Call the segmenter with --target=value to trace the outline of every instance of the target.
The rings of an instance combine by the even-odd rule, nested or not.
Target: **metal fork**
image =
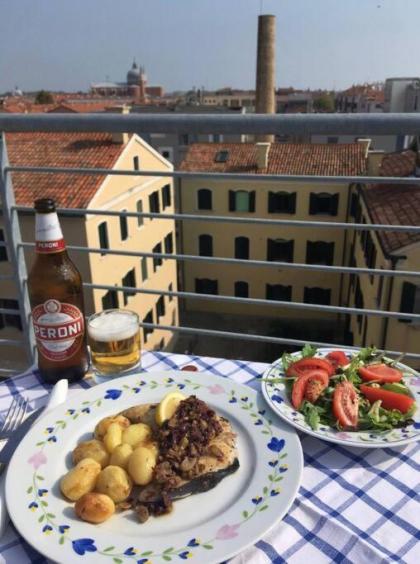
[[[18,397],[14,397],[10,405],[2,425],[0,429],[0,441],[8,439],[11,435],[20,425],[24,420],[27,411],[28,405],[28,400],[19,396]]]

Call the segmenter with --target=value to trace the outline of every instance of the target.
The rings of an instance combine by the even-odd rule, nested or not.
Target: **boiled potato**
[[[135,484],[142,485],[146,485],[152,481],[154,468],[155,467],[157,458],[154,451],[142,446],[138,446],[133,452],[128,461],[128,472]]]
[[[116,415],[114,416],[110,416],[103,419],[96,425],[94,434],[96,439],[102,440],[107,432],[109,427],[113,423],[118,423],[121,427],[123,429],[129,426],[131,421],[122,415]]]
[[[82,460],[61,479],[60,484],[60,488],[65,497],[75,502],[85,494],[91,492],[95,487],[96,480],[101,471],[101,466],[95,459],[87,458]]]
[[[118,422],[112,422],[109,426],[103,440],[106,450],[110,453],[112,453],[116,447],[122,443],[122,428]]]
[[[112,453],[108,463],[113,466],[118,466],[126,470],[127,469],[128,461],[134,449],[128,444],[124,443],[117,446]]]
[[[129,496],[132,488],[132,481],[130,477],[124,469],[118,466],[111,465],[102,470],[99,475],[96,482],[96,491],[107,495],[116,503],[123,501]]]
[[[151,451],[156,459],[157,459],[159,453],[158,442],[148,441],[141,445]]]
[[[128,444],[134,448],[149,439],[151,435],[151,430],[149,426],[143,423],[136,423],[138,424],[133,424],[124,429],[122,433],[122,443]]]
[[[73,462],[75,465],[85,458],[90,458],[97,461],[101,466],[103,468],[108,465],[109,461],[109,455],[104,446],[102,442],[96,439],[91,440],[82,442],[74,449],[72,454]]]
[[[108,495],[92,492],[84,495],[76,502],[75,507],[76,515],[83,520],[95,524],[103,522],[113,515],[115,511],[115,505],[112,499]]]

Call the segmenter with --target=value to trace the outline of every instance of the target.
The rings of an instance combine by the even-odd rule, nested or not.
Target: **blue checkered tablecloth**
[[[297,497],[292,507],[281,523],[277,525],[260,541],[230,561],[230,564],[250,564],[281,563],[300,564],[309,562],[313,564],[335,562],[361,564],[375,564],[391,562],[420,563],[420,530],[419,483],[420,449],[418,444],[410,444],[404,447],[377,449],[355,449],[327,443],[306,435],[301,435],[305,464],[302,483]],[[195,364],[199,370],[204,370],[259,388],[259,382],[255,380],[266,368],[266,364],[155,352],[145,352],[142,359],[143,368],[148,371],[179,368],[187,364]],[[30,399],[32,408],[41,407],[47,401],[48,387],[43,385],[36,372],[30,371],[0,384],[0,416],[4,416],[10,402],[11,395],[21,394]],[[0,562],[25,564],[30,563],[43,563],[47,560],[24,541],[10,524],[7,532],[0,542]],[[69,392],[69,397],[95,383],[89,379],[73,386]]]

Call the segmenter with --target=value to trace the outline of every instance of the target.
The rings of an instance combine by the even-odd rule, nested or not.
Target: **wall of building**
[[[108,176],[104,184],[90,203],[90,208],[118,211],[124,210],[136,212],[138,201],[142,202],[144,212],[150,212],[149,196],[153,193],[158,194],[160,210],[164,213],[174,213],[174,193],[172,179],[163,177]],[[98,225],[106,220],[110,249],[151,253],[155,246],[161,243],[163,252],[165,252],[164,239],[168,234],[172,234],[173,253],[176,249],[175,224],[173,220],[153,219],[145,218],[140,226],[136,217],[127,219],[128,235],[127,240],[121,240],[120,217],[108,217],[95,215],[87,217],[86,224],[87,242],[90,247],[99,247]],[[173,291],[177,291],[177,273],[175,260],[166,260],[154,271],[152,258],[146,258],[147,270],[147,279],[142,280],[141,258],[123,256],[92,254],[89,259],[92,279],[100,283],[111,285],[123,285],[123,277],[134,267],[136,287],[148,289],[168,289],[171,284]],[[177,299],[170,300],[168,296],[164,296],[165,314],[158,319],[156,306],[159,296],[139,293],[128,297],[126,306],[122,292],[118,292],[118,305],[136,311],[143,321],[149,311],[153,311],[153,322],[165,325],[178,325],[178,306]],[[117,169],[132,169],[134,156],[139,158],[140,170],[156,170],[169,171],[173,167],[139,138],[132,138],[122,158],[116,164]],[[144,342],[142,331],[142,344],[145,349],[168,348],[173,347],[173,332],[155,329]],[[94,312],[103,309],[102,300],[107,290],[94,290],[92,299]],[[170,185],[171,204],[163,209],[162,187]]]
[[[249,182],[209,180],[205,182],[192,179],[183,179],[181,190],[182,213],[200,213],[207,215],[246,216],[258,218],[311,220],[320,221],[345,221],[347,210],[348,187],[341,185],[320,185],[261,181]],[[306,241],[322,241],[335,243],[334,256],[334,264],[342,264],[343,256],[344,234],[343,230],[328,228],[313,228],[262,226],[247,224],[217,224],[209,222],[186,222],[182,223],[183,245],[185,254],[198,254],[198,238],[202,233],[213,236],[213,257],[234,257],[235,237],[244,236],[248,237],[250,242],[250,259],[263,261],[267,260],[267,239],[294,239],[294,263],[306,263]],[[339,274],[311,271],[299,271],[266,266],[262,267],[238,266],[200,262],[185,261],[183,267],[184,283],[186,291],[195,291],[195,278],[207,278],[218,281],[218,292],[222,295],[234,295],[234,281],[246,281],[249,285],[249,297],[266,299],[266,284],[292,285],[292,301],[303,302],[304,287],[331,288],[331,305],[339,303],[341,278]],[[286,317],[316,319],[334,319],[336,315],[304,310],[293,310],[289,308],[281,308],[273,306],[246,306],[246,314],[273,317]],[[309,215],[309,197],[311,192],[326,192],[340,194],[337,216]],[[280,214],[268,213],[268,192],[283,190],[297,193],[296,214]],[[228,212],[228,192],[235,189],[256,190],[256,204],[255,213]],[[186,300],[187,309],[193,311],[210,311],[222,313],[244,313],[244,306],[239,304],[231,304],[213,301]],[[213,211],[200,211],[197,207],[197,191],[201,188],[210,188],[213,192]]]
[[[144,219],[144,224],[139,228],[136,218],[128,218],[128,239],[121,242],[119,217],[89,216],[61,216],[60,221],[67,246],[99,248],[98,225],[105,220],[108,225],[109,247],[119,250],[151,252],[154,246],[161,242],[164,250],[164,238],[168,233],[172,233],[173,253],[176,249],[175,225],[174,220]],[[176,260],[167,260],[153,272],[153,263],[151,258],[147,258],[148,279],[142,282],[141,271],[141,259],[111,255],[90,254],[86,252],[69,250],[70,257],[80,271],[83,281],[114,285],[122,285],[122,279],[130,269],[135,268],[136,286],[151,289],[168,289],[171,283],[173,291],[177,290],[177,281]],[[162,211],[162,188],[169,183],[170,189],[171,205],[166,207],[165,212],[174,213],[174,193],[172,180],[164,177],[155,178],[128,176],[108,176],[90,204],[91,209],[122,210],[137,211],[137,201],[142,200],[144,213],[149,211],[149,195],[153,192],[157,191]],[[157,295],[139,294],[128,298],[128,304],[124,305],[121,291],[118,297],[120,307],[126,307],[137,312],[142,320],[149,311],[153,310],[153,322],[168,325],[179,325],[177,298],[170,300],[165,296],[165,314],[158,319],[156,312]],[[144,169],[168,171],[172,169],[171,165],[139,138],[132,138],[123,156],[117,163],[116,168],[123,169],[133,168],[133,160],[135,156],[139,157],[140,168]],[[175,341],[173,332],[156,330],[142,343],[145,349],[167,348],[171,350]],[[22,348],[11,347],[0,347],[0,360],[23,369],[30,361],[25,358],[22,362]],[[86,315],[103,310],[102,297],[107,291],[84,289]],[[19,217],[23,242],[34,242],[34,214],[21,213]],[[17,299],[17,289],[13,281],[1,281],[0,299]],[[0,329],[0,339],[22,339],[22,332],[14,327],[7,326]],[[0,275],[8,275],[12,273],[10,261],[0,261]],[[28,272],[32,266],[34,258],[34,251],[30,249],[25,251]]]
[[[353,315],[348,317],[349,329],[353,334],[353,343],[357,346],[374,346],[390,350],[419,353],[420,324],[404,322],[385,317],[363,315],[357,316]],[[392,278],[378,276],[360,275],[353,278],[346,275],[343,294],[344,304],[353,307],[361,307],[357,303],[356,296],[357,278],[358,280],[364,309],[376,309],[396,312],[400,311],[402,290],[404,281],[416,283],[416,279],[406,279],[396,276]],[[392,255],[404,257],[396,262],[395,270],[409,270],[416,271],[420,262],[420,243],[399,250]],[[350,254],[354,250],[354,265],[363,268],[368,267],[363,250],[362,232],[355,232],[348,240],[348,265],[350,258]],[[391,260],[385,255],[376,232],[370,232],[376,253],[374,268],[390,270],[393,268]],[[361,214],[361,220],[369,224],[370,220],[367,209],[362,198],[360,198]]]

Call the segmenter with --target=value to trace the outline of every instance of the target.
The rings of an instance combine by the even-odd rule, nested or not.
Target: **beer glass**
[[[91,360],[94,370],[102,376],[117,376],[137,366],[140,361],[140,341],[139,318],[135,312],[127,310],[111,309],[90,316],[87,323],[87,330],[91,353]]]

